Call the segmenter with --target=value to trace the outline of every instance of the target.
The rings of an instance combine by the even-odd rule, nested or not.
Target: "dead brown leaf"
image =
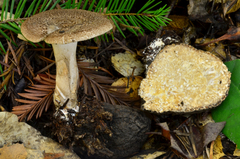
[[[240,1],[238,0],[226,0],[225,4],[224,2],[223,10],[224,16],[227,14],[237,11],[240,7]]]
[[[45,153],[44,151],[44,159],[57,159],[57,158],[65,156],[65,153]]]
[[[203,144],[204,148],[206,146],[212,141],[216,140],[217,137],[221,131],[224,127],[226,123],[227,122],[212,123],[214,122],[210,123],[209,123],[205,125],[202,131],[203,131]]]
[[[3,159],[25,159],[27,158],[27,154],[28,154],[23,144],[20,144],[18,143],[10,146],[6,146],[6,145],[2,148],[0,148],[0,158]]]
[[[239,40],[240,38],[240,27],[236,27],[232,26],[234,27],[230,27],[227,32],[227,33],[220,37],[216,39],[206,43],[202,44],[200,44],[200,46],[204,46],[209,45],[209,44],[218,42],[224,40]]]
[[[226,59],[226,55],[224,46],[222,42],[218,42],[210,44],[209,44],[206,46],[204,46],[200,49],[211,52],[213,54],[221,59]],[[195,43],[198,44],[202,43],[203,39],[204,38],[198,38],[200,39],[196,39]],[[209,42],[213,40],[211,39],[208,38],[204,39],[204,42]]]
[[[214,142],[219,134],[223,128],[225,124],[225,122],[217,123],[212,122],[208,123],[202,127],[200,126],[199,125],[198,120],[194,120],[194,117],[191,117],[186,120],[179,126],[175,130],[171,131],[169,128],[167,123],[157,123],[162,129],[162,133],[155,132],[151,132],[147,134],[154,134],[161,135],[165,137],[170,140],[172,150],[177,156],[181,155],[182,156],[189,159],[196,158],[202,155],[205,147],[210,143],[212,142],[212,147],[213,149]],[[209,152],[211,153],[215,152],[213,150]],[[214,154],[211,155],[214,156]]]
[[[182,34],[190,25],[190,21],[187,16],[175,15],[169,15],[169,17],[168,18],[172,20],[165,28],[164,26],[164,29],[174,31],[178,34]]]

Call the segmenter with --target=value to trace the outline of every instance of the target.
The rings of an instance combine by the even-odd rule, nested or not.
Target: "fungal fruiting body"
[[[181,44],[179,45],[170,45],[161,50],[154,60],[148,68],[145,79],[141,83],[139,91],[139,95],[144,99],[143,109],[158,113],[169,112],[184,113],[198,111],[215,107],[219,105],[226,97],[229,91],[231,74],[226,66],[220,59],[210,53],[199,50],[187,45]]]
[[[56,74],[56,85],[54,93],[54,103],[57,110],[61,107],[65,109],[77,111],[78,107],[78,102],[77,95],[79,79],[79,74],[76,57],[77,42],[87,40],[96,37],[105,33],[112,29],[112,25],[109,19],[103,15],[99,13],[78,9],[54,9],[50,10],[36,14],[24,21],[21,27],[21,31],[24,36],[29,40],[33,42],[39,42],[43,40],[48,43],[52,44],[57,67]]]

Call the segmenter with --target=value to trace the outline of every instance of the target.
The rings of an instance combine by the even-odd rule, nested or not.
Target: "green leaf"
[[[84,4],[82,9],[85,10],[87,6],[88,2],[88,0],[86,0]]]
[[[52,2],[52,0],[50,0],[45,7],[42,12],[46,11]]]
[[[1,28],[7,29],[12,31],[16,33],[16,34],[20,33],[20,30],[16,30],[16,29],[6,24],[1,24]],[[11,25],[14,26],[14,24],[9,22],[7,23]]]
[[[71,5],[71,0],[69,0],[65,3],[66,5],[65,9],[66,7],[66,9],[70,9]]]
[[[3,3],[1,13],[1,19],[2,21],[6,19],[3,18],[4,14],[5,6],[7,1],[3,1]]]
[[[22,0],[20,0],[19,5],[18,3],[17,9],[14,16],[14,19],[19,18],[22,14],[24,8],[27,1],[28,0],[24,0],[22,3]]]
[[[117,10],[117,8],[119,5],[118,6],[119,0],[115,0],[112,7],[110,9],[111,11],[113,6],[114,6],[114,10]]]
[[[0,73],[3,74],[3,71],[1,63],[0,66]],[[4,89],[7,90],[7,86],[5,85],[4,84]],[[3,75],[2,80],[3,82],[5,78],[5,77]]]
[[[107,42],[109,42],[107,34],[105,32],[104,36],[105,34],[105,40],[106,38]]]
[[[128,2],[127,0],[123,1],[122,0],[119,6],[118,5],[119,9],[118,7],[118,12],[121,13],[126,10],[125,9],[125,8]]]
[[[33,14],[34,16],[42,0],[39,0],[36,6],[35,7],[34,12],[33,10]]]
[[[34,6],[36,2],[36,0],[34,0],[29,7],[26,12],[24,16],[25,17],[29,17],[31,14],[33,10]]]
[[[153,8],[161,3],[161,1],[159,1],[159,2],[155,4],[147,9],[142,12],[145,13],[146,13]]]
[[[11,1],[10,14],[10,20],[12,17],[14,6],[14,4],[15,0],[13,0]]]
[[[44,0],[44,1],[40,9],[39,13],[43,11],[45,4],[46,6],[47,0]]]
[[[91,11],[93,7],[96,0],[93,0],[91,4],[88,9],[90,11]]]
[[[137,36],[139,31],[142,35],[145,29],[152,31],[156,31],[160,26],[164,26],[171,20],[164,16],[170,11],[170,8],[165,5],[162,7],[158,6],[162,1],[151,0],[147,0],[144,6],[136,13],[130,13],[134,4],[135,4],[136,0],[100,0],[98,1],[94,0],[88,1],[90,0],[84,0],[86,1],[81,0],[77,3],[73,0],[67,0],[65,3],[59,4],[62,9],[78,8],[77,9],[81,8],[87,10],[94,10],[95,12],[99,12],[103,13],[106,6],[107,7],[106,12],[111,18],[116,26],[120,33],[125,37],[122,31],[118,24],[124,24],[128,30],[129,30]],[[7,16],[8,11],[10,8],[10,16],[14,15],[14,19],[22,17],[28,17],[36,14],[39,9],[39,13],[48,10],[55,9],[57,4],[61,3],[61,0],[32,0],[31,5],[26,5],[28,0],[19,0],[16,9],[14,4],[15,0],[11,0],[11,6],[10,4],[10,0],[4,0],[2,8],[2,13],[1,17],[2,19]],[[6,26],[0,27],[6,29],[11,30],[16,33],[19,33],[20,28],[15,26],[14,23],[19,24],[19,22],[14,22],[12,23],[8,23],[9,27]],[[9,39],[11,38],[4,34],[5,38]],[[132,26],[141,28],[139,29],[132,28]],[[156,10],[153,8],[157,8]]]
[[[132,4],[131,1],[129,3],[127,7],[128,9],[127,8],[126,12],[129,13],[135,2],[135,0],[132,0]]]
[[[83,0],[81,0],[78,2],[77,9],[79,9],[80,8],[82,1]]]
[[[106,12],[107,13],[109,13],[110,6],[112,6],[111,3],[112,5],[112,0],[110,0],[107,7]]]
[[[126,38],[124,34],[115,20],[115,19],[119,19],[115,16],[110,16],[115,25],[123,37]]]
[[[62,0],[57,0],[52,6],[49,10],[51,10],[55,8],[55,6]]]
[[[5,55],[6,53],[6,51],[1,42],[0,40],[0,47],[3,51]],[[2,54],[3,55],[1,51],[0,50],[0,54]]]
[[[226,125],[222,131],[227,137],[239,146],[240,144],[240,117],[239,119],[240,113],[240,64],[240,60],[234,60],[225,63],[231,73],[232,73],[231,78],[231,83],[229,92],[227,98],[223,101],[221,105],[216,108],[212,110],[212,116],[216,123],[217,122],[226,121]]]
[[[6,4],[5,15],[5,21],[7,19],[8,9],[9,2],[10,1],[6,0]]]

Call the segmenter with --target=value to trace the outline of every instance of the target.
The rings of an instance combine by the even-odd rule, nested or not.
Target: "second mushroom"
[[[52,45],[54,53],[56,64],[57,71],[56,72],[56,85],[54,95],[54,103],[57,109],[62,106],[66,103],[66,108],[76,110],[77,104],[77,94],[79,74],[77,65],[76,54],[77,42],[87,40],[98,36],[107,32],[112,29],[112,25],[109,19],[99,13],[76,9],[54,9],[56,10],[51,10],[37,14],[29,18],[22,24],[21,29],[22,34],[29,40],[33,42],[39,42],[43,40],[48,43]]]

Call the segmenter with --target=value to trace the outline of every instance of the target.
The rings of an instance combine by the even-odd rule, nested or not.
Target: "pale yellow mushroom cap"
[[[73,42],[78,41],[82,41],[90,39],[103,34],[107,32],[112,29],[112,25],[109,19],[100,13],[92,12],[84,10],[76,9],[55,9],[53,10],[46,11],[35,15],[29,18],[22,24],[21,29],[22,34],[29,40],[33,42],[38,42],[44,40],[48,43],[53,44],[64,44]]]
[[[226,66],[220,59],[210,53],[199,50],[187,45],[182,44],[178,45],[174,45],[166,46],[156,57],[147,70],[146,78],[141,82],[139,94],[144,100],[143,108],[150,111],[160,113],[166,112],[185,113],[203,110],[218,106],[226,97],[229,91],[231,74]]]

